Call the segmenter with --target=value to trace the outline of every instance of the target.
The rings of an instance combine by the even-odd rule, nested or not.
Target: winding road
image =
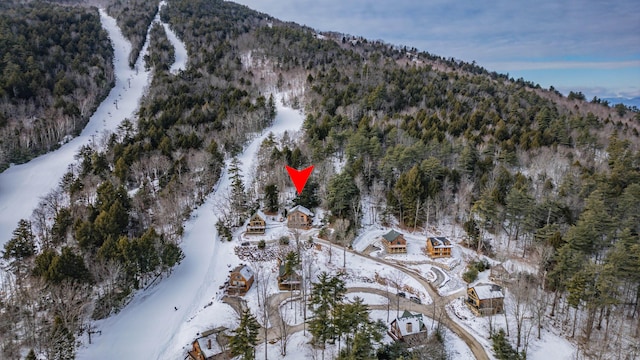
[[[453,300],[465,294],[464,290],[443,297],[434,289],[432,284],[414,270],[406,268],[398,264],[347,249],[350,253],[384,265],[392,267],[413,278],[420,283],[433,299],[433,304],[418,304],[389,292],[380,289],[365,287],[351,287],[347,289],[347,293],[370,293],[388,298],[391,304],[390,309],[401,309],[421,313],[429,317],[436,319],[462,339],[467,344],[477,360],[490,360],[489,356],[483,346],[467,331],[457,323],[451,319],[445,309],[446,305]],[[281,321],[279,310],[269,312],[269,322],[273,325],[267,329],[267,342],[274,342],[281,338],[279,326],[273,326]],[[278,309],[281,304],[291,298],[291,292],[279,292],[268,296],[269,309]],[[239,297],[227,297],[222,300],[231,306],[236,312],[241,313],[243,309],[243,299]],[[287,325],[287,334],[291,334],[303,330],[304,323],[293,325]],[[388,305],[367,305],[372,310],[388,310]],[[324,240],[315,238],[316,242],[328,246],[328,242]],[[264,341],[264,331],[260,331],[259,341]],[[336,244],[331,244],[332,247],[342,247]],[[299,299],[299,297],[294,295],[293,299]]]

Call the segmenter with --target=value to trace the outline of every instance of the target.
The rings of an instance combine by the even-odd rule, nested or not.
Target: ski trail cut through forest
[[[186,69],[186,65],[188,60],[188,55],[186,47],[184,43],[177,36],[168,23],[161,21],[159,17],[159,11],[157,19],[163,26],[167,37],[170,42],[175,50],[175,57],[174,62],[170,68],[170,72],[173,74],[177,74],[178,72]],[[166,1],[162,0],[159,5],[159,9],[167,5]]]
[[[75,163],[74,156],[83,145],[98,144],[103,136],[116,130],[119,124],[126,118],[132,119],[150,79],[151,72],[144,70],[143,56],[140,55],[133,70],[128,67],[128,57],[131,50],[131,44],[122,34],[114,19],[103,10],[99,9],[102,26],[106,30],[114,48],[114,64],[115,84],[104,101],[100,104],[79,136],[52,152],[39,156],[24,164],[12,166],[0,174],[0,246],[11,238],[12,233],[20,219],[29,219],[43,196],[56,187],[70,165]],[[148,35],[141,53],[147,52]]]
[[[185,224],[185,233],[181,246],[185,256],[184,260],[176,266],[171,274],[149,289],[138,292],[133,299],[120,313],[95,323],[102,334],[91,338],[94,343],[78,350],[78,359],[121,359],[128,358],[161,359],[180,359],[185,357],[187,348],[199,332],[206,330],[211,324],[229,321],[227,325],[232,326],[236,317],[232,309],[220,300],[219,284],[224,283],[230,269],[240,261],[233,253],[234,242],[224,242],[219,239],[215,226],[219,215],[231,191],[231,184],[226,169],[229,164],[228,160],[219,182],[203,204],[193,211],[191,219]],[[253,140],[238,157],[245,184],[251,184],[254,165],[254,157],[262,141],[272,132],[276,135],[301,129],[304,118],[300,112],[283,106],[278,99],[278,111],[274,123]]]

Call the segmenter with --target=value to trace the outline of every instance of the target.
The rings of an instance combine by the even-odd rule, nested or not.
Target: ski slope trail
[[[161,21],[159,17],[159,11],[157,18],[163,26],[168,39],[173,46],[175,51],[175,57],[174,62],[169,70],[171,74],[176,74],[180,71],[185,71],[188,58],[187,50],[185,44],[177,36],[167,23]],[[168,4],[164,0],[159,3],[159,9],[160,9]]]
[[[12,166],[0,174],[0,246],[10,239],[13,231],[20,219],[29,219],[43,196],[57,186],[63,175],[67,172],[69,165],[75,162],[74,157],[82,146],[96,144],[106,134],[113,132],[126,117],[132,119],[150,79],[150,72],[144,70],[143,56],[139,57],[134,69],[129,68],[127,59],[132,46],[123,36],[115,20],[100,9],[101,26],[107,31],[114,50],[114,63],[115,85],[91,117],[88,123],[79,136],[52,152],[40,156],[24,164]],[[148,40],[142,49],[141,54],[146,52]]]
[[[228,161],[218,184],[203,204],[194,211],[191,218],[185,225],[185,232],[181,246],[185,256],[184,260],[174,269],[173,273],[149,289],[138,292],[127,306],[120,313],[95,323],[101,334],[92,338],[94,344],[82,346],[77,355],[77,359],[183,359],[190,344],[199,332],[209,329],[213,324],[231,327],[237,324],[235,312],[220,300],[221,294],[219,287],[226,280],[229,270],[240,262],[233,252],[234,242],[220,241],[215,225],[231,191],[231,184],[226,170]],[[302,114],[295,110],[282,106],[278,100],[277,116],[272,125],[251,141],[238,157],[246,186],[251,183],[255,156],[262,141],[272,132],[276,135],[300,130],[304,119]]]

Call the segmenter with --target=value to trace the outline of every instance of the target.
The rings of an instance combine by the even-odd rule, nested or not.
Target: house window
[[[410,322],[406,324],[406,332],[408,333],[412,333],[412,322],[411,324]]]

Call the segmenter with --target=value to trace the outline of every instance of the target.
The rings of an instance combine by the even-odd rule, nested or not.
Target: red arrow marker
[[[304,186],[305,186],[310,175],[313,170],[314,166],[313,165],[309,167],[302,170],[298,170],[291,167],[285,165],[285,167],[296,188],[299,196],[303,190]]]

